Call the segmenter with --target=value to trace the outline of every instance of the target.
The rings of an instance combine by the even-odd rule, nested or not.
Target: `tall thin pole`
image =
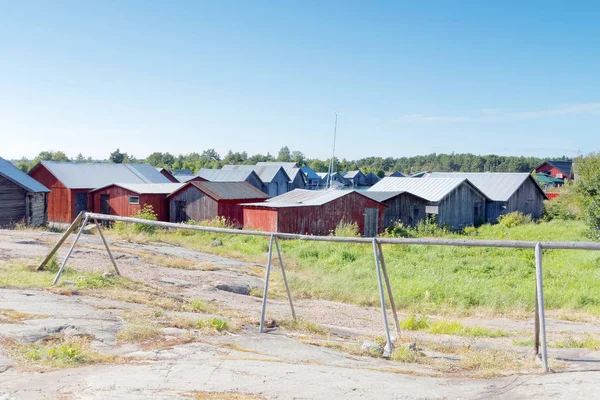
[[[275,236],[271,235],[269,245],[268,258],[265,275],[265,279],[263,296],[263,300],[261,312],[260,323],[260,332],[263,333],[265,332],[265,328],[264,328],[266,311],[267,299],[268,295],[269,281],[270,274],[272,261],[273,247],[274,237]]]
[[[332,180],[331,176],[333,172],[334,164],[335,153],[335,149],[337,130],[337,112],[335,115],[334,133],[333,144],[332,154],[329,165],[328,179],[327,182],[327,189],[331,189]]]
[[[542,247],[540,243],[536,243],[535,250],[536,272],[536,280],[538,307],[541,341],[541,352],[543,367],[545,372],[549,372],[547,353],[546,327],[543,285],[542,256]]]

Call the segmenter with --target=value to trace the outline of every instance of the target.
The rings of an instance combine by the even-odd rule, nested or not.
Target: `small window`
[[[137,205],[140,204],[139,201],[139,196],[129,196],[129,204],[133,204]]]

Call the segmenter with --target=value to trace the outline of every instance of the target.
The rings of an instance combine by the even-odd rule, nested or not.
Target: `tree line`
[[[253,165],[258,162],[269,161],[294,162],[302,166],[307,165],[317,172],[328,172],[330,159],[307,158],[302,151],[292,151],[286,145],[279,150],[276,156],[269,153],[249,155],[245,152],[234,152],[230,150],[223,157],[213,149],[208,149],[200,153],[194,152],[187,154],[174,155],[167,152],[154,152],[147,157],[139,159],[118,149],[109,154],[108,158],[104,160],[93,160],[80,154],[70,160],[63,151],[43,151],[34,160],[22,159],[16,162],[17,167],[26,172],[41,160],[54,161],[125,163],[146,163],[171,170],[190,170],[195,173],[202,168],[219,168],[227,164],[246,164]],[[366,173],[373,172],[381,176],[390,171],[400,171],[406,174],[412,174],[424,171],[451,172],[529,172],[549,158],[511,156],[460,154],[434,154],[397,158],[393,157],[368,157],[357,160],[334,159],[334,170],[338,172],[360,170]],[[569,160],[563,156],[557,160]]]

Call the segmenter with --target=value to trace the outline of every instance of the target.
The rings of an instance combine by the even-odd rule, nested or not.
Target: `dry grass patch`
[[[21,312],[15,310],[9,309],[0,309],[0,324],[4,323],[9,324],[20,323],[23,321],[33,319],[41,319],[49,317],[48,315],[40,314],[32,314]]]
[[[117,333],[116,337],[119,342],[132,343],[140,343],[149,341],[157,339],[163,336],[162,330],[156,326],[149,324],[132,324],[128,325],[118,333]]]
[[[173,257],[155,256],[144,254],[142,252],[142,257],[146,262],[164,267],[188,270],[199,270],[203,268],[194,261],[190,260],[180,257]]]
[[[276,322],[279,326],[289,330],[319,335],[327,335],[331,332],[326,328],[322,327],[309,321],[300,319],[294,320],[281,320]]]

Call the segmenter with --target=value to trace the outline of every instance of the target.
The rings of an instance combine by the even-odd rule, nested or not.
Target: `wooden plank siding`
[[[469,184],[464,182],[453,190],[443,199],[437,204],[438,208],[437,221],[442,226],[448,226],[455,230],[461,230],[468,226],[472,226],[479,222],[485,222],[486,204],[486,198]]]
[[[544,197],[537,185],[532,179],[526,179],[516,192],[509,198],[507,202],[493,201],[489,201],[486,205],[486,221],[492,223],[497,222],[500,216],[517,211],[526,215],[531,215],[532,219],[536,220],[542,217],[543,213],[543,207]]]
[[[426,206],[428,203],[426,200],[408,193],[403,193],[383,202],[387,207],[384,212],[384,228],[391,228],[395,223],[400,222],[406,226],[414,226],[426,218]]]
[[[270,182],[264,183],[262,191],[271,197],[275,197],[282,194],[289,192],[289,181],[288,177],[283,168],[280,168],[279,170]]]
[[[29,175],[52,191],[48,194],[47,201],[48,205],[47,212],[47,220],[49,221],[71,223],[75,217],[75,197],[71,195],[71,191],[67,188],[42,165],[40,165],[35,169]]]
[[[166,194],[140,194],[114,185],[106,187],[90,193],[90,198],[93,198],[93,212],[98,213],[102,213],[101,207],[100,196],[105,195],[109,196],[109,214],[114,215],[128,217],[133,216],[147,204],[151,205],[157,215],[158,221],[168,221],[169,214],[168,211],[168,204],[166,198]],[[129,196],[135,196],[139,197],[139,204],[129,204]]]
[[[28,192],[20,186],[0,175],[0,227],[7,227],[19,222],[22,222],[30,226],[39,226],[44,225],[47,221],[47,193],[32,193]]]
[[[250,205],[244,206],[244,228],[249,229],[257,229],[276,232],[321,235],[327,235],[334,231],[338,224],[342,221],[358,223],[360,234],[364,234],[365,222],[365,213],[367,208],[378,208],[378,229],[379,233],[383,232],[384,222],[384,205],[357,193],[353,192],[322,205],[314,206],[295,206],[276,208],[258,207]]]
[[[288,191],[291,191],[295,189],[306,189],[306,182],[302,171],[299,171],[294,178],[289,184],[288,187]]]

